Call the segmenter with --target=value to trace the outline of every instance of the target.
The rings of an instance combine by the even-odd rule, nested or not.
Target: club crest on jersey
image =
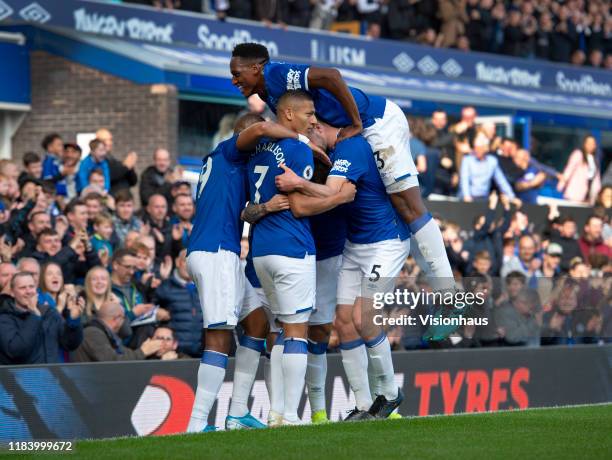
[[[296,90],[301,89],[300,79],[301,71],[299,70],[294,70],[292,69],[288,71],[287,76],[287,90]]]
[[[313,174],[313,167],[309,165],[307,166],[306,166],[303,172],[303,176],[306,180],[310,180],[312,178]]]
[[[335,160],[332,170],[338,172],[343,173],[347,173],[351,163],[350,161],[343,159]]]

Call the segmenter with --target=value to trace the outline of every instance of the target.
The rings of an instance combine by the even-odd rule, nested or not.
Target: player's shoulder
[[[278,141],[279,146],[286,152],[295,153],[299,154],[307,152],[307,153],[311,153],[310,148],[303,142],[297,139],[290,138],[286,138]]]
[[[372,149],[365,138],[361,135],[357,135],[343,140],[335,145],[335,149],[337,154],[351,153],[356,154],[364,154],[373,155]]]
[[[211,153],[211,155],[220,154],[233,153],[231,152],[237,151],[237,141],[238,135],[236,134],[229,138],[218,143]]]

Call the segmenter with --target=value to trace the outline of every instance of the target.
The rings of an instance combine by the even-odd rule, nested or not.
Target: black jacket
[[[110,175],[110,179],[111,187],[110,191],[111,195],[115,195],[120,190],[128,189],[137,184],[138,178],[135,171],[124,166],[122,162],[110,155],[107,156]]]
[[[172,199],[171,192],[172,183],[171,184],[165,180],[165,174],[159,172],[154,166],[150,166],[144,170],[141,176],[139,188],[141,202],[143,208],[147,206],[150,197],[155,194],[161,194],[165,196],[169,207],[171,206]]]
[[[44,305],[38,305],[41,316],[17,308],[12,297],[5,295],[0,295],[0,364],[8,365],[53,363],[60,362],[60,354],[61,350],[71,351],[76,349],[83,340],[83,331],[80,320],[63,319],[56,310]]]
[[[48,262],[54,262],[61,266],[64,278],[65,284],[74,284],[76,280],[81,279],[85,277],[89,269],[101,264],[100,260],[96,252],[92,250],[85,253],[86,261],[80,261],[77,253],[70,246],[65,246],[54,256],[38,251],[32,252],[32,257],[39,261],[41,265]]]
[[[194,357],[201,357],[201,344],[203,328],[202,312],[197,292],[193,283],[181,284],[175,277],[174,272],[171,277],[163,282],[156,291],[154,302],[166,309],[170,312],[171,318],[169,325],[174,330],[176,339],[178,340],[178,351],[182,352]]]

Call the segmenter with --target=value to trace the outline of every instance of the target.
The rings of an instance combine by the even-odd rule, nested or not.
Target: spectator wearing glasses
[[[160,342],[160,349],[155,354],[148,356],[149,359],[171,360],[191,358],[177,350],[179,344],[175,337],[173,329],[164,325],[156,328],[151,340]]]
[[[127,318],[132,322],[137,319],[141,319],[154,309],[154,305],[150,303],[145,303],[145,297],[136,284],[133,279],[134,274],[137,268],[136,261],[136,257],[133,251],[122,249],[115,252],[112,261],[112,273],[111,277],[112,285],[112,292],[116,295],[124,309]],[[155,320],[166,321],[171,317],[165,309],[157,309],[156,317],[151,322],[138,326],[132,327],[132,336],[129,342],[131,348],[137,348],[144,342],[146,338],[152,335],[154,328]]]

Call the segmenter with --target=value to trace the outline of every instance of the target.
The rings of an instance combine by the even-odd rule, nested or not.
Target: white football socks
[[[384,330],[379,336],[372,340],[366,342],[366,346],[372,370],[371,370],[373,378],[378,384],[377,391],[389,400],[393,400],[397,398],[398,394],[398,389],[395,383],[394,372],[390,344]]]
[[[362,338],[353,341],[340,344],[340,348],[343,366],[351,388],[355,395],[356,405],[359,410],[368,410],[372,404],[372,400],[369,387],[368,376],[368,355]]]
[[[198,372],[197,387],[193,408],[187,430],[187,432],[199,432],[203,430],[207,424],[209,413],[217,397],[220,388],[224,380],[225,376],[228,359],[226,354],[213,351],[205,350],[202,357]]]
[[[440,229],[430,213],[426,213],[410,223],[409,227],[413,235],[412,240],[416,242],[418,251],[420,252],[427,265],[425,269],[425,273],[431,274],[431,282],[435,284],[434,290],[454,288],[454,280],[453,273],[446,252],[442,235]]]
[[[287,337],[284,342],[284,349],[282,359],[282,367],[284,383],[284,401],[283,420],[292,423],[299,422],[298,409],[301,397],[303,393],[307,363],[307,343],[306,339]]]
[[[312,413],[326,409],[325,400],[325,386],[327,371],[327,342],[316,342],[309,340],[308,343],[307,367],[305,379]]]
[[[248,401],[260,361],[260,357],[265,345],[265,339],[258,339],[250,336],[242,335],[239,339],[239,345],[237,348],[235,356],[235,366],[232,397],[229,411],[229,415],[233,417],[240,417],[244,416],[249,412],[248,405]]]
[[[282,335],[279,335],[280,341],[278,338],[270,353],[270,382],[269,386],[270,410],[280,415],[283,415],[284,405],[284,394],[283,371],[283,356],[284,344],[282,340]]]

